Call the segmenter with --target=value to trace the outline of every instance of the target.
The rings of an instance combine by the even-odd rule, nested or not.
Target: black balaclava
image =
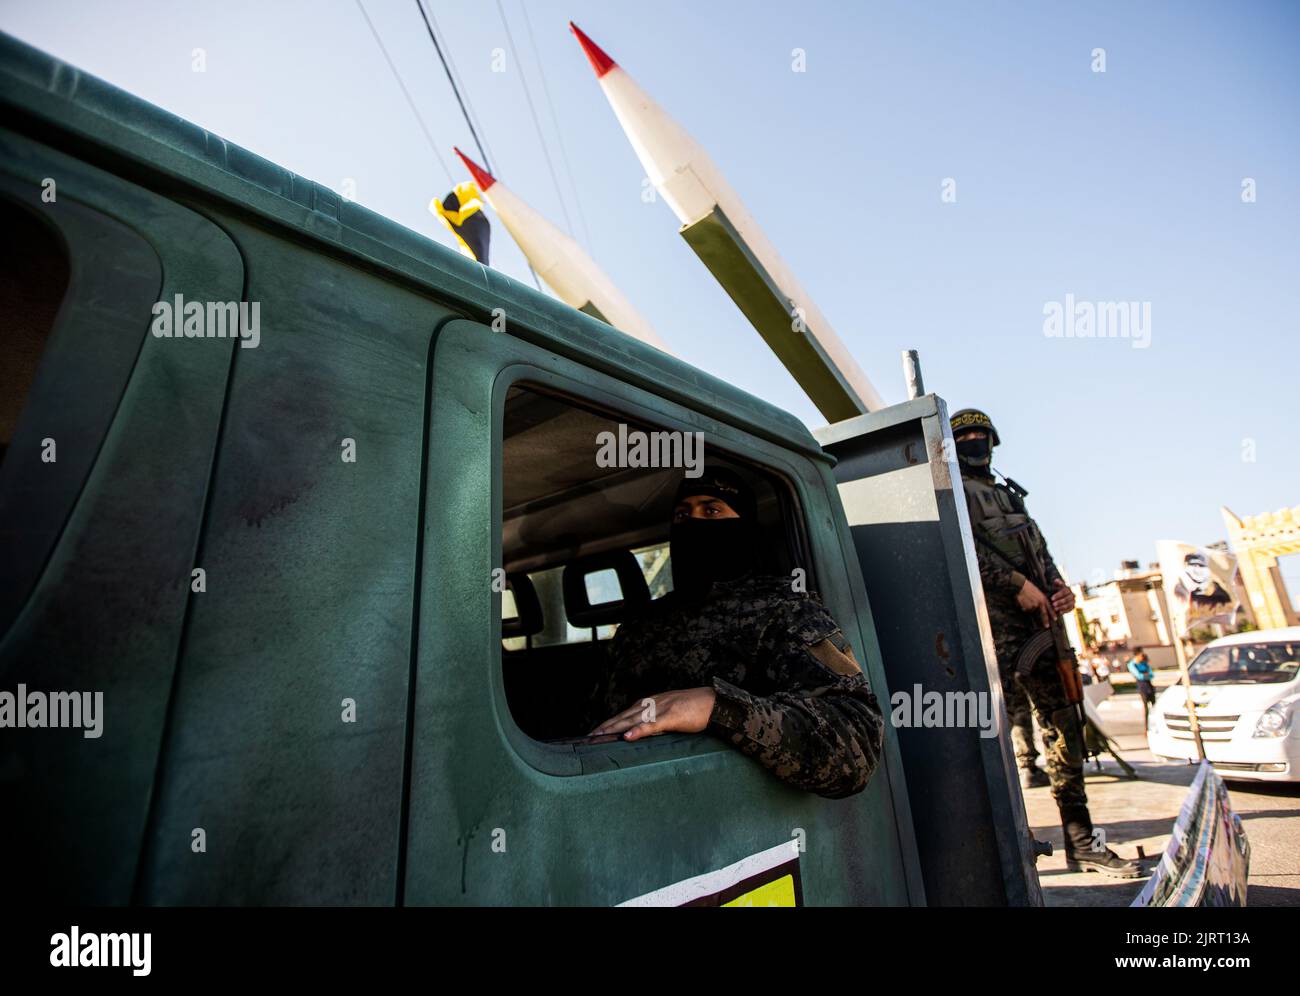
[[[670,550],[674,590],[688,596],[703,596],[714,582],[736,580],[753,570],[757,561],[757,543],[756,502],[752,490],[736,473],[724,468],[706,467],[700,477],[684,479],[676,494],[673,507],[688,497],[709,496],[726,502],[740,518],[715,520],[691,518],[670,524]]]
[[[974,473],[987,476],[991,474],[991,463],[992,441],[990,434],[986,433],[982,438],[968,438],[956,442],[957,458],[960,464]]]
[[[999,443],[998,433],[989,416],[979,409],[968,408],[954,412],[950,420],[950,427],[955,442],[956,456],[963,473],[992,478],[991,452]],[[970,429],[983,430],[986,439],[958,439]]]

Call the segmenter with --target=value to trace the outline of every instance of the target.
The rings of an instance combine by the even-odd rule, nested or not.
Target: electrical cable
[[[449,185],[454,187],[454,179],[446,162],[438,151],[438,147],[386,48],[383,43],[361,0],[356,0],[357,5],[384,57],[413,114],[416,118],[435,158],[447,176]]]

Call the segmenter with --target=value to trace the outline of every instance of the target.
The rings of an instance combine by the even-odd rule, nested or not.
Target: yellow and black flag
[[[430,204],[430,208],[459,241],[461,253],[485,265],[489,265],[490,223],[482,208],[479,189],[472,179],[460,183],[440,202],[435,198]]]

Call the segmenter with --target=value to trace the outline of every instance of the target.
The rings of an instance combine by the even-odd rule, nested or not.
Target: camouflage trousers
[[[1008,680],[1004,680],[1002,685],[1004,702],[1008,717],[1013,750],[1019,767],[1027,770],[1035,767],[1039,754],[1034,741],[1032,709],[1029,698],[1019,678],[1014,676]]]
[[[1083,738],[1075,709],[1067,700],[1053,661],[1049,655],[1040,659],[1026,676],[1017,675],[1015,666],[1020,650],[1038,631],[1033,619],[1013,605],[1009,610],[989,604],[989,611],[1002,687],[1009,711],[1016,698],[1015,692],[1008,693],[1008,689],[1019,688],[1026,696],[1042,734],[1046,770],[1057,806],[1086,805]]]

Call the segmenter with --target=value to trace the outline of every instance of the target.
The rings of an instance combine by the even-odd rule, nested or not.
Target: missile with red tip
[[[707,154],[609,55],[570,21],[570,26],[592,65],[602,89],[651,182],[682,223],[680,232],[827,419],[833,422],[885,407],[881,396]]]
[[[664,352],[670,351],[647,321],[640,315],[616,286],[575,241],[534,210],[500,181],[457,148],[456,152],[474,179],[483,198],[490,204],[533,268],[561,300]]]

